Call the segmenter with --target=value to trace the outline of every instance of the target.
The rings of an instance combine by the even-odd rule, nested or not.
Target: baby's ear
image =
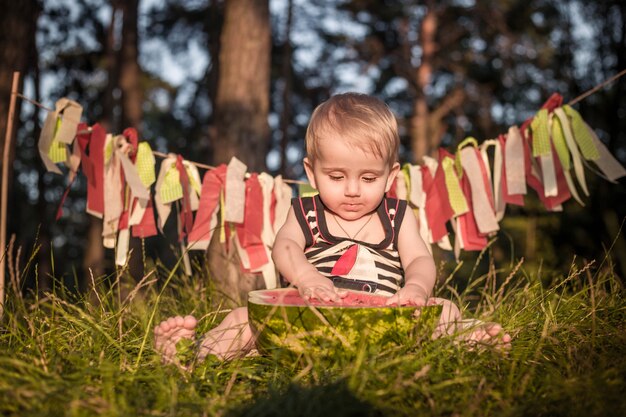
[[[400,170],[400,164],[397,162],[395,162],[390,171],[390,173],[387,179],[386,188],[385,187],[385,192],[389,192],[390,189],[394,181]]]
[[[307,177],[308,180],[310,184],[313,188],[317,189],[315,179],[312,161],[307,157],[303,158],[303,163]]]

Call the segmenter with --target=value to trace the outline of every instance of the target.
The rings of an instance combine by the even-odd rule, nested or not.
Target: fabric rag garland
[[[468,138],[459,145],[455,155],[440,148],[438,161],[427,156],[420,168],[409,165],[403,167],[403,180],[396,185],[404,189],[394,191],[398,195],[407,195],[410,205],[417,213],[422,237],[430,244],[437,244],[444,249],[449,249],[448,222],[455,233],[454,253],[458,257],[461,250],[481,250],[486,246],[488,237],[499,230],[498,222],[504,218],[506,204],[523,206],[528,186],[535,190],[548,211],[561,211],[563,203],[572,198],[584,206],[581,194],[589,195],[585,176],[584,165],[594,164],[597,169],[592,169],[612,183],[626,175],[626,170],[610,153],[594,132],[584,121],[578,112],[568,105],[564,105],[561,95],[554,94],[533,117],[524,122],[520,128],[512,125],[507,133],[479,145],[474,138]]]
[[[80,167],[87,179],[87,212],[103,220],[103,245],[115,249],[116,265],[126,265],[130,237],[147,238],[161,232],[174,207],[185,272],[191,273],[188,250],[207,250],[215,231],[219,231],[219,239],[228,249],[237,251],[243,270],[262,274],[268,289],[279,285],[270,253],[277,232],[287,217],[293,190],[280,176],[273,177],[265,173],[248,173],[246,165],[233,157],[229,163],[206,171],[202,179],[195,164],[171,153],[162,161],[156,178],[154,155],[147,142],[139,142],[136,131],[130,127],[120,135],[108,134],[98,123],[90,127],[79,122],[83,107],[69,99],[60,99],[46,118],[37,147],[47,171],[63,174],[56,163],[67,165],[69,184],[60,202],[57,218],[61,217],[63,203]],[[420,234],[426,242],[454,252],[458,259],[461,250],[481,250],[487,245],[488,237],[497,232],[508,204],[523,206],[528,186],[534,190],[548,211],[560,211],[564,202],[572,198],[584,206],[583,197],[589,195],[584,165],[613,183],[626,175],[626,170],[612,155],[575,109],[563,103],[562,97],[554,93],[535,115],[518,127],[513,125],[506,133],[479,145],[475,138],[468,138],[458,146],[455,154],[439,148],[438,158],[425,157],[421,165],[405,164],[390,191],[390,195],[408,200],[418,220]],[[298,187],[301,195],[316,193],[306,183]],[[455,238],[452,246],[449,230],[454,231]]]

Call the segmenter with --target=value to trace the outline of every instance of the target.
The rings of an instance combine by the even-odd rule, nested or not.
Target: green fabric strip
[[[53,163],[59,163],[67,161],[67,151],[66,146],[64,143],[54,140],[52,143],[48,152],[48,156],[49,156]]]
[[[160,193],[161,199],[164,204],[167,204],[180,199],[183,197],[183,189],[180,183],[180,175],[177,168],[176,169],[176,164],[172,164],[166,173],[162,184],[160,189]]]
[[[109,162],[113,154],[114,148],[114,138],[112,135],[108,135],[106,140],[105,143],[105,148],[104,153],[105,163]]]
[[[53,163],[58,163],[67,161],[67,152],[65,144],[58,140],[54,139],[53,140],[48,151],[48,155]],[[53,138],[56,138],[58,132],[61,126],[62,120],[60,117],[57,117],[53,134]]]
[[[600,158],[600,155],[593,141],[592,136],[579,113],[569,105],[564,105],[563,108],[565,112],[569,117],[571,121],[571,128],[575,139],[584,158],[588,160],[596,160]]]
[[[156,181],[155,172],[155,163],[154,156],[151,149],[150,145],[146,142],[141,142],[138,146],[136,161],[135,165],[137,169],[137,171],[142,183],[145,187],[149,187],[151,185]]]
[[[569,150],[568,149],[565,139],[563,128],[560,121],[558,117],[555,116],[551,118],[552,123],[551,128],[552,142],[555,148],[560,161],[562,166],[564,170],[569,170],[571,167]]]
[[[411,165],[407,163],[405,163],[402,168],[401,171],[404,176],[407,192],[407,200],[410,200],[411,186],[411,175],[410,173]]]
[[[466,199],[461,189],[458,178],[455,171],[455,163],[453,159],[445,156],[442,161],[442,168],[444,172],[445,182],[448,193],[451,206],[454,211],[456,216],[466,213],[469,209]]]
[[[535,157],[547,155],[551,155],[550,138],[548,124],[548,113],[547,109],[540,109],[531,122],[533,155]]]

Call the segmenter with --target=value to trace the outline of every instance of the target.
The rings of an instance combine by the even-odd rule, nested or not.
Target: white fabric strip
[[[487,173],[490,178],[492,187],[492,194],[494,197],[495,212],[497,221],[501,221],[504,216],[506,205],[503,199],[501,186],[502,168],[502,152],[499,140],[495,139],[491,140],[488,140],[482,143],[480,147],[481,155],[484,163],[487,168]],[[489,157],[488,154],[488,148],[492,146],[494,147],[494,162],[493,170],[491,170]]]
[[[38,148],[41,159],[45,166],[47,171],[62,175],[62,172],[57,165],[53,162],[49,156],[49,152],[54,138],[55,130],[59,113],[62,108],[61,100],[57,101],[55,105],[55,110],[47,113],[45,120],[40,133],[38,144]]]
[[[130,237],[130,228],[128,227],[118,232],[119,226],[119,219],[124,209],[124,200],[125,184],[129,186],[130,191],[128,204],[132,204],[133,198],[136,197],[146,205],[150,198],[150,193],[147,187],[143,184],[135,166],[127,155],[132,147],[124,136],[120,135],[113,137],[107,137],[107,146],[112,146],[113,151],[109,160],[105,165],[105,200],[104,227],[103,234],[106,245],[114,244],[116,232],[118,234],[115,249],[115,264],[121,267],[127,263]],[[122,184],[122,171],[124,175],[124,184]],[[131,224],[132,214],[129,220],[129,227]]]
[[[232,157],[227,167],[225,193],[225,221],[235,223],[243,223],[244,219],[245,201],[245,177],[247,166],[236,158]]]
[[[473,208],[473,212],[479,231],[484,234],[490,233],[499,230],[499,226],[495,214],[494,210],[489,200],[484,184],[482,172],[479,165],[480,162],[476,154],[476,150],[472,147],[466,147],[460,150],[461,163],[469,181],[471,190],[471,196]]]
[[[129,186],[133,196],[147,201],[150,197],[150,193],[147,187],[145,187],[140,178],[135,166],[127,155],[131,145],[127,142],[125,137],[120,135],[115,138],[115,142],[116,148],[115,153],[115,157],[119,159],[124,173],[125,181]]]
[[[78,141],[74,141],[71,154],[68,155],[68,160],[65,162],[69,169],[69,173],[68,178],[70,183],[73,181],[77,174],[80,166],[81,160],[80,145],[79,147]]]
[[[187,160],[183,160],[183,165],[186,171],[189,178],[189,197],[190,207],[192,211],[197,211],[199,207],[199,199],[201,192],[201,187],[202,181],[198,169],[194,164]]]
[[[274,178],[274,195],[276,200],[273,228],[276,234],[286,220],[291,204],[291,200],[293,192],[290,186],[283,181],[282,177],[280,175]]]
[[[505,157],[506,171],[506,178],[507,190],[510,195],[526,195],[527,191],[525,176],[525,163],[523,139],[517,126],[511,126],[506,137],[504,153]]]
[[[55,107],[57,113],[62,112],[62,121],[56,134],[54,139],[67,145],[72,144],[76,135],[77,127],[80,122],[83,110],[82,106],[76,102],[63,97],[62,99],[58,100]]]
[[[408,200],[415,206],[419,208],[423,208],[425,203],[425,195],[423,191],[423,185],[421,168],[416,165],[410,165],[409,169],[410,179],[410,188],[408,196]]]
[[[274,181],[273,177],[266,173],[259,173],[258,179],[261,186],[263,197],[263,227],[261,237],[267,257],[269,261],[258,270],[255,272],[261,272],[263,276],[267,290],[268,289],[276,288],[278,283],[275,266],[272,261],[271,252],[270,248],[272,247],[274,243],[275,235],[270,215],[273,191],[274,187]]]
[[[569,189],[572,196],[581,206],[585,206],[584,202],[581,199],[578,193],[573,180],[571,176],[571,173],[567,170],[563,170],[563,172],[568,188]]]
[[[267,247],[271,247],[273,245],[275,234],[271,220],[271,209],[272,197],[274,189],[274,178],[270,175],[264,172],[259,174],[258,175],[258,180],[261,187],[263,198],[263,226],[261,238],[264,243]]]
[[[608,181],[615,183],[617,179],[626,176],[626,171],[622,165],[617,161],[600,140],[593,129],[585,123],[586,126],[590,132],[593,141],[600,155],[600,158],[594,161],[595,163],[602,172]]]
[[[434,158],[428,156],[424,156],[423,158],[424,164],[429,170],[432,177],[433,176],[434,178],[438,165],[438,161]]]
[[[113,151],[108,160],[105,159],[104,172],[104,204],[103,227],[103,246],[111,249],[115,247],[116,235],[118,228],[119,219],[123,210],[121,175],[121,164],[119,158],[116,157]],[[107,134],[105,144],[105,148],[114,149],[114,139],[111,134]]]
[[[542,182],[544,186],[544,197],[553,197],[558,195],[558,190],[555,167],[552,153],[546,155],[541,155],[537,157],[539,161],[541,168],[542,178]]]
[[[129,226],[133,226],[141,223],[143,217],[148,206],[149,199],[138,199],[136,204],[134,208],[130,208],[133,209],[129,218]]]
[[[115,260],[115,264],[119,266],[123,266],[127,264],[129,248],[130,234],[130,228],[126,228],[119,231],[117,240],[117,244],[115,249],[116,253]]]
[[[418,210],[417,215],[418,217],[419,233],[422,239],[427,245],[428,249],[432,254],[432,234],[430,231],[426,216],[425,207],[426,196],[423,190],[423,180],[421,167],[412,164],[409,169],[410,177],[410,186],[411,188],[409,196],[409,200]]]

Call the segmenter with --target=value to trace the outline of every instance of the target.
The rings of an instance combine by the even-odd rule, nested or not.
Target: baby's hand
[[[347,291],[336,288],[333,284],[331,280],[319,274],[308,277],[302,278],[296,283],[300,296],[306,300],[317,299],[327,302],[338,302],[347,296]]]
[[[401,306],[405,305],[418,306],[423,306],[427,305],[428,295],[424,289],[420,286],[415,284],[407,284],[402,288],[395,294],[386,301],[386,305],[397,305]]]

